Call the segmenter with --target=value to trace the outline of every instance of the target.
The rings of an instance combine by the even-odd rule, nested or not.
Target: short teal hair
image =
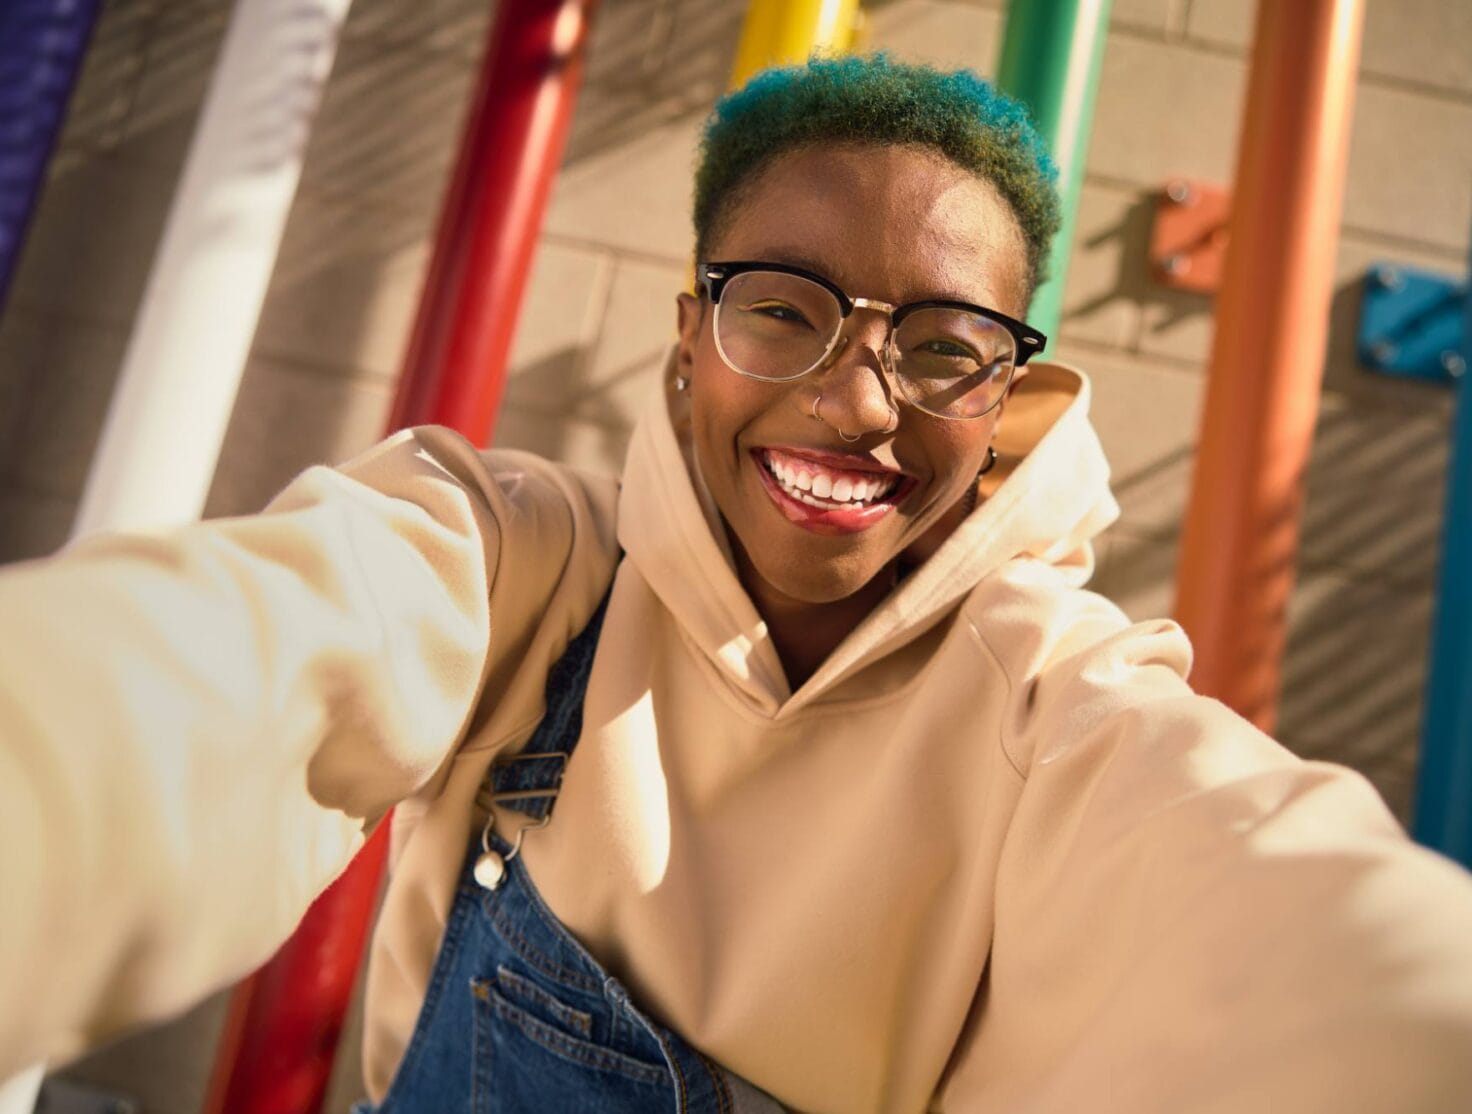
[[[958,166],[991,183],[1014,211],[1026,242],[1028,294],[1046,277],[1047,257],[1060,220],[1055,167],[1021,103],[1005,95],[970,70],[944,72],[929,66],[897,62],[882,53],[864,56],[814,57],[804,65],[768,69],[719,101],[705,125],[695,183],[693,211],[698,257],[702,258],[740,190],[778,156],[803,147],[840,142],[920,146],[934,150]]]

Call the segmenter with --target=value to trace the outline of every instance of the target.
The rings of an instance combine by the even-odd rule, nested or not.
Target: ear
[[[697,344],[702,323],[705,305],[705,300],[687,292],[681,292],[677,297],[677,325],[678,335],[674,372],[691,379]]]
[[[1002,400],[998,405],[996,420],[994,426],[994,436],[996,428],[1000,427],[1008,403],[1021,382],[1026,378],[1030,370],[1027,364],[1014,369],[1013,374]]]

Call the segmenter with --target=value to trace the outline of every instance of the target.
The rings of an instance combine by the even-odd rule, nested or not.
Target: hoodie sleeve
[[[128,1026],[174,1013],[258,965],[288,935],[313,897],[336,876],[386,809],[427,782],[459,738],[481,689],[490,632],[489,589],[501,564],[502,519],[515,509],[471,446],[449,431],[426,428],[397,435],[342,469],[314,468],[299,476],[261,515],[202,523],[162,534],[88,538],[53,558],[0,569],[0,1079],[35,1059],[63,1060]]]
[[[989,969],[939,1099],[944,1111],[1044,1111],[1344,1114],[1472,1111],[1472,879],[1453,864],[1409,842],[1365,779],[1339,766],[1301,761],[1220,704],[1188,689],[1189,646],[1176,626],[1165,622],[1124,629],[1095,596],[1072,630],[1114,631],[1098,639],[1063,637],[1030,680],[1015,685],[1008,753],[1026,778],[996,877],[997,918]]]

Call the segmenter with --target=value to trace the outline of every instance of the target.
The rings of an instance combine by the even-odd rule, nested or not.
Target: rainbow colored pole
[[[1468,389],[1466,369],[1472,365],[1472,288],[1469,284],[1464,303],[1466,319],[1463,335],[1461,375],[1448,474],[1437,604],[1424,717],[1413,826],[1416,839],[1472,868],[1472,393]]]
[[[1058,168],[1062,223],[1052,245],[1048,265],[1049,278],[1034,294],[1027,320],[1052,338],[1056,337],[1092,123],[1112,0],[1015,0],[1008,10],[997,78],[997,87],[1025,103]]]
[[[99,10],[99,0],[11,0],[0,6],[0,309],[4,304],[29,222]]]
[[[858,0],[750,0],[731,75],[731,88],[737,88],[758,72],[772,66],[802,63],[814,53],[845,53],[853,47],[860,17]]]
[[[1230,241],[1218,303],[1203,422],[1181,547],[1175,613],[1195,644],[1194,688],[1221,700],[1267,731],[1275,724],[1306,469],[1318,408],[1354,91],[1363,24],[1363,0],[1260,0],[1233,200]]]
[[[561,158],[582,71],[595,0],[521,0],[499,5],[446,201],[390,428],[423,423],[447,424],[479,444],[489,440],[504,386],[506,362],[546,201]],[[321,1109],[385,866],[389,823],[386,819],[337,882],[322,894],[277,956],[236,990],[205,1108],[206,1114],[307,1114]]]

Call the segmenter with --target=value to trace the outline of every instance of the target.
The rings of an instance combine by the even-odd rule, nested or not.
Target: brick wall
[[[1360,275],[1377,259],[1464,273],[1472,206],[1472,8],[1462,0],[1369,0],[1320,424],[1312,466],[1280,736],[1294,749],[1362,768],[1404,816],[1410,795],[1446,463],[1449,392],[1373,378],[1352,360]],[[488,14],[484,0],[356,0],[337,58],[209,502],[210,515],[252,511],[306,464],[344,457],[370,444],[382,429]],[[1167,611],[1180,516],[1188,481],[1212,324],[1210,299],[1153,287],[1143,265],[1155,190],[1170,175],[1230,182],[1252,22],[1251,0],[1115,0],[1058,352],[1095,375],[1097,424],[1110,455],[1125,516],[1103,543],[1097,586],[1139,617]],[[700,120],[725,84],[744,6],[731,0],[605,0],[564,168],[555,187],[523,311],[497,442],[614,469],[674,327],[673,295],[687,279],[689,170]],[[43,554],[64,540],[229,8],[222,0],[112,0],[106,7],[0,330],[0,560]],[[218,1002],[178,1024],[103,1052],[74,1073],[143,1095],[149,1111],[195,1110],[218,1020]],[[992,71],[1005,5],[981,0],[870,0],[871,44],[905,57]],[[350,1055],[332,1109],[343,1109],[355,1086]]]

